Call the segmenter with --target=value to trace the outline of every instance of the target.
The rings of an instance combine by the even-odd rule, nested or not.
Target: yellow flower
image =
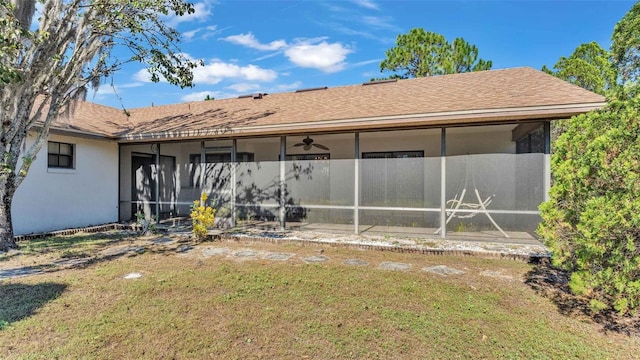
[[[215,220],[215,209],[209,206],[206,206],[207,194],[203,192],[200,197],[200,200],[195,200],[193,204],[191,215],[192,223],[192,229],[194,236],[201,239],[205,237],[209,228],[213,227]]]

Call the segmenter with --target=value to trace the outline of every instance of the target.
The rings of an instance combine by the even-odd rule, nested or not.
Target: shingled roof
[[[523,67],[516,68],[401,80],[367,85],[362,84],[300,92],[280,93],[210,101],[204,101],[131,109],[129,118],[120,110],[89,103],[81,104],[71,119],[59,124],[71,129],[96,133],[126,141],[145,141],[182,138],[231,137],[341,131],[420,127],[565,118],[601,107],[605,101],[603,97],[534,69]]]

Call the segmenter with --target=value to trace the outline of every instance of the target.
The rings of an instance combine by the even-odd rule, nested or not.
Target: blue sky
[[[493,69],[528,66],[539,69],[545,64],[551,67],[562,56],[568,56],[581,43],[596,41],[608,49],[614,24],[633,6],[634,1],[396,1],[361,0],[344,1],[236,1],[192,0],[197,12],[187,17],[166,19],[183,35],[182,50],[193,58],[203,59],[206,65],[195,70],[195,88],[181,89],[162,83],[150,83],[141,63],[127,65],[87,100],[111,106],[130,108],[202,100],[208,95],[220,99],[258,92],[274,93],[321,86],[337,86],[361,83],[380,76],[379,63],[384,59],[386,50],[393,47],[396,36],[417,27],[442,34],[450,41],[459,36],[478,47],[481,58],[493,61]],[[112,81],[119,96],[114,95]]]

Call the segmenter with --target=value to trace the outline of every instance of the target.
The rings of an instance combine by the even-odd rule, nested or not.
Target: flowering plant
[[[209,196],[205,193],[202,193],[199,200],[195,200],[193,204],[192,209],[190,216],[192,220],[192,229],[193,233],[196,238],[201,239],[205,238],[209,229],[214,226],[214,221],[215,209],[205,204]]]

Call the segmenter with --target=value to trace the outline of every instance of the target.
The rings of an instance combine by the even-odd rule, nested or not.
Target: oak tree
[[[179,33],[167,24],[168,16],[180,16],[194,12],[194,7],[183,0],[0,0],[0,139],[0,252],[15,247],[11,217],[11,205],[16,190],[25,178],[36,155],[46,142],[51,124],[64,111],[70,110],[74,100],[82,98],[90,87],[96,88],[104,78],[112,74],[127,62],[141,62],[146,66],[154,83],[163,78],[170,83],[183,87],[191,86],[193,78],[191,70],[202,62],[190,59],[177,48],[180,38]],[[28,133],[36,134],[34,143],[21,151]],[[116,49],[126,49],[116,53]]]

